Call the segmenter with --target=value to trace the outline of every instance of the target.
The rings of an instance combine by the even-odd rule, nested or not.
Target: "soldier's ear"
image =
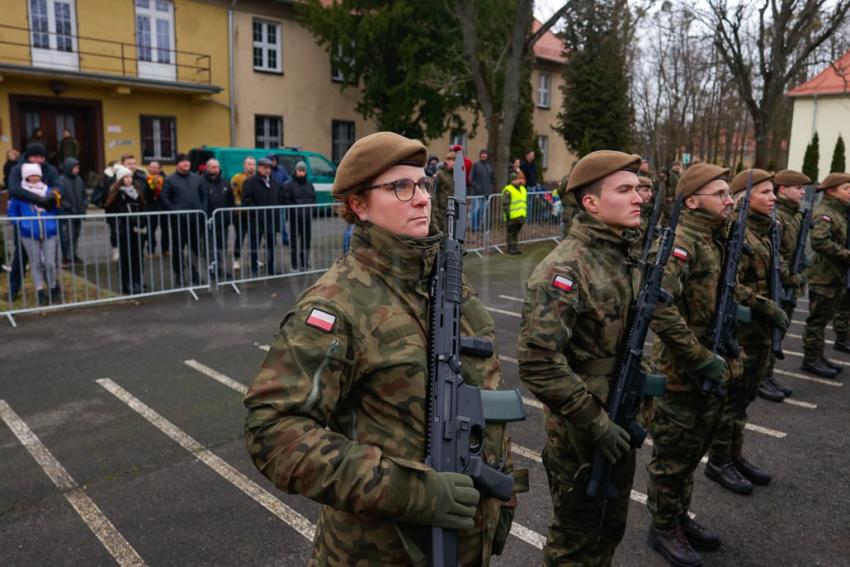
[[[365,196],[361,195],[353,195],[348,198],[348,203],[349,207],[357,216],[363,218],[366,214],[366,209],[367,209]]]
[[[592,214],[599,214],[598,197],[590,193],[586,193],[582,198],[582,205],[585,211]]]
[[[693,196],[689,196],[685,198],[684,203],[687,208],[693,210],[697,210],[699,207],[699,202],[697,198]]]

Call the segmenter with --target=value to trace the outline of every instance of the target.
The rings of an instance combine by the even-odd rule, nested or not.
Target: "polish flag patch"
[[[823,215],[820,218],[820,220],[831,223],[832,221],[832,220],[829,216]]]
[[[672,255],[682,261],[686,261],[689,255],[686,249],[677,247],[673,249]]]
[[[325,332],[330,332],[335,324],[336,316],[330,313],[325,312],[319,309],[313,308],[306,320],[306,324],[316,328]]]
[[[561,275],[556,275],[552,283],[555,287],[564,291],[571,291],[574,286],[574,282],[570,279]]]

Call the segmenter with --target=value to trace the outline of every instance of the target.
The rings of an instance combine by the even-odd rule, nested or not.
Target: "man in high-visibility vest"
[[[525,222],[527,211],[527,192],[523,182],[524,180],[521,173],[517,172],[512,172],[510,176],[511,183],[505,186],[502,193],[503,199],[503,208],[506,225],[507,241],[507,254],[517,255],[522,253],[517,247],[519,234]]]

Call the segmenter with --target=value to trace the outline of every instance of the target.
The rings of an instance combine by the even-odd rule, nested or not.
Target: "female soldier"
[[[244,401],[249,411],[246,423],[247,448],[259,470],[281,489],[323,503],[311,565],[412,565],[425,563],[429,525],[460,530],[459,558],[462,565],[486,565],[492,553],[499,553],[508,531],[515,503],[502,506],[496,500],[479,495],[468,475],[439,473],[422,463],[426,453],[428,281],[442,233],[429,228],[433,179],[425,177],[426,149],[421,143],[386,131],[362,138],[350,148],[339,167],[332,191],[345,220],[356,225],[349,254],[339,258],[329,271],[303,293],[281,322],[281,329]],[[493,340],[495,324],[476,295],[465,281],[462,333]],[[496,352],[487,358],[462,357],[463,378],[468,384],[494,390],[501,380]],[[487,425],[484,450],[487,463],[509,471],[508,446],[503,427]]]

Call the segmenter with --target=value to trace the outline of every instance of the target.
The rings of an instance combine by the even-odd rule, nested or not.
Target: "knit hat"
[[[332,190],[333,197],[337,198],[373,179],[391,167],[398,165],[409,165],[423,168],[427,161],[427,149],[420,141],[407,138],[392,132],[379,132],[364,137],[355,142],[344,156],[338,167]]]
[[[31,143],[26,146],[25,151],[26,156],[38,156],[47,157],[47,152],[46,147],[40,143]]]
[[[42,177],[42,170],[40,165],[35,163],[22,163],[21,175],[23,180],[25,180],[31,176],[35,176]]]
[[[119,165],[114,168],[116,182],[117,181],[122,181],[124,177],[133,175],[132,171],[128,168],[127,168],[122,165]]]
[[[774,176],[772,173],[761,169],[746,169],[736,175],[730,184],[730,190],[732,194],[736,194],[746,189],[750,172],[752,172],[752,186],[754,186],[765,181],[769,181],[773,180]]]
[[[300,169],[306,172],[307,170],[306,163],[303,161],[298,161],[295,165],[294,170],[296,171]]]
[[[679,180],[676,190],[676,197],[683,199],[695,193],[710,182],[717,179],[727,180],[730,170],[713,164],[705,163],[700,163],[691,166],[684,172]]]
[[[567,193],[591,184],[604,178],[618,171],[627,170],[636,173],[641,163],[641,157],[638,155],[608,150],[598,150],[587,155],[577,162],[570,175],[567,187]]]

